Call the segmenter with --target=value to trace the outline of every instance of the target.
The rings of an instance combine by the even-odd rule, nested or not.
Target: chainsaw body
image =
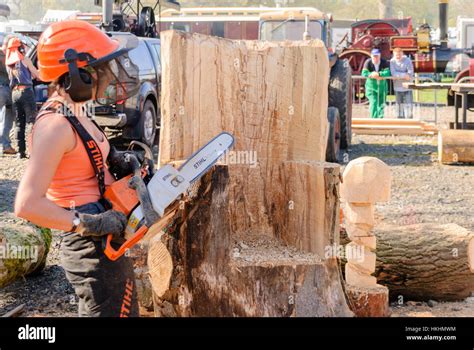
[[[110,260],[116,260],[144,237],[150,227],[159,221],[164,214],[166,209],[182,195],[186,192],[190,185],[204,175],[222,156],[228,150],[232,147],[234,140],[233,135],[223,132],[195,153],[178,169],[170,165],[166,165],[153,174],[153,166],[150,167],[151,153],[146,145],[135,142],[145,149],[145,154],[149,154],[142,162],[135,156],[129,154],[124,157],[123,161],[129,163],[133,173],[117,181],[107,188],[104,196],[111,204],[113,209],[124,213],[128,218],[128,224],[125,231],[125,236],[130,238],[116,251],[111,245],[112,235],[108,235],[105,253]]]

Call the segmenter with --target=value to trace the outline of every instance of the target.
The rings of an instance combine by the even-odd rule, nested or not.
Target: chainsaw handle
[[[138,229],[133,236],[129,239],[117,250],[114,249],[111,244],[113,237],[111,233],[107,237],[105,252],[105,254],[112,262],[117,260],[126,253],[126,251],[133,247],[137,243],[141,240],[148,231],[149,228],[145,225],[144,225]]]

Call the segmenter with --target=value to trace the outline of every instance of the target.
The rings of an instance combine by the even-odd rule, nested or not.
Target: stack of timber
[[[412,119],[382,119],[360,118],[352,118],[352,129],[354,134],[373,135],[434,135],[438,133],[438,129],[435,125]]]
[[[195,34],[168,31],[161,34],[163,71],[162,90],[162,127],[160,137],[160,165],[181,162],[223,130],[233,134],[236,140],[234,148],[222,164],[214,167],[195,187],[185,200],[163,240],[171,254],[173,267],[169,289],[163,292],[163,282],[151,277],[155,296],[155,315],[165,316],[353,316],[345,300],[337,258],[325,256],[325,248],[339,242],[339,165],[324,162],[326,152],[329,63],[326,49],[322,41],[279,42],[235,41]],[[149,264],[164,259],[149,257]],[[150,270],[158,270],[158,266],[150,266]]]

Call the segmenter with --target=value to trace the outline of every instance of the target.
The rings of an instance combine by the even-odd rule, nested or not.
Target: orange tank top
[[[83,142],[73,127],[71,127],[74,132],[76,140],[74,149],[64,154],[57,168],[46,195],[48,199],[60,206],[66,208],[77,207],[86,204],[96,202],[100,199],[100,193],[96,176]],[[94,138],[98,145],[102,153],[103,158],[107,159],[110,149],[110,145],[104,134],[102,142]],[[109,170],[105,168],[105,185],[107,186],[111,184],[115,181]],[[44,118],[59,116],[54,113],[48,113],[37,117],[37,121]]]

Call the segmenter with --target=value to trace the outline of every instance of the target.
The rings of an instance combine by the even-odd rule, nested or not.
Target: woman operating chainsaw
[[[61,235],[61,264],[78,297],[79,316],[119,317],[138,316],[138,309],[132,263],[125,255],[116,261],[109,260],[104,254],[103,238],[110,233],[119,241],[127,224],[126,215],[111,209],[103,197],[106,187],[115,181],[107,164],[111,148],[103,132],[89,116],[90,103],[113,104],[134,95],[138,89],[137,68],[128,56],[128,51],[137,45],[137,39],[130,35],[121,42],[114,40],[92,25],[81,21],[64,21],[52,24],[42,35],[38,44],[38,63],[40,80],[51,83],[51,96],[37,116],[30,142],[31,156],[18,190],[15,205],[15,214],[40,226],[65,231]]]

